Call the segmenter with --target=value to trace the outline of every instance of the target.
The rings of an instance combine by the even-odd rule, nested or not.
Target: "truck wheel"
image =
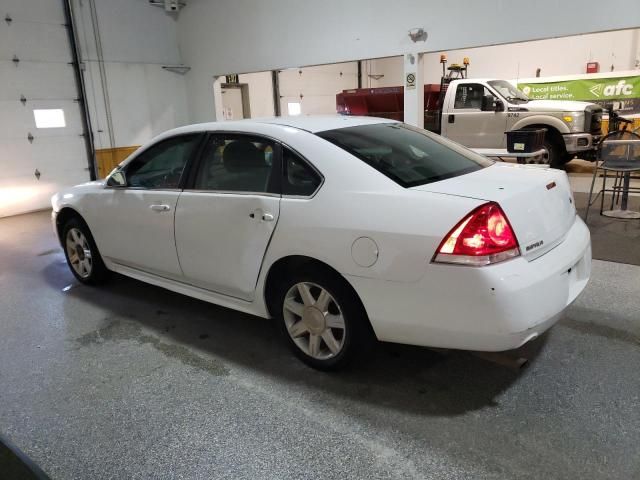
[[[533,160],[531,163],[549,164],[551,168],[564,169],[564,165],[571,160],[572,156],[569,156],[563,147],[549,139],[545,139],[543,145],[544,153],[538,161]]]

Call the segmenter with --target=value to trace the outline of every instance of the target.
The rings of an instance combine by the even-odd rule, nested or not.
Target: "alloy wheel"
[[[91,275],[93,264],[92,253],[86,236],[77,228],[72,228],[68,230],[66,237],[66,250],[69,262],[74,271],[82,278],[87,278]]]
[[[333,296],[324,288],[314,283],[308,282],[300,282],[292,286],[285,296],[283,306],[283,316],[286,328],[288,333],[298,348],[307,355],[318,360],[326,360],[336,356],[342,351],[346,336],[346,325],[342,310]]]

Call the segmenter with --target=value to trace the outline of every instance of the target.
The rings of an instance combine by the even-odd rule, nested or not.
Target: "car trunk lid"
[[[532,260],[544,254],[562,242],[575,220],[576,212],[573,198],[567,175],[562,171],[531,166],[502,163],[496,163],[489,167],[461,176],[411,188],[414,190],[445,194],[496,202],[501,206],[513,228],[519,243],[522,256],[528,260]]]

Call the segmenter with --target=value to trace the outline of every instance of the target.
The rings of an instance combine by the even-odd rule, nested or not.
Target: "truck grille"
[[[603,111],[601,107],[593,105],[592,107],[591,105],[585,108],[585,131],[598,136],[602,134],[601,127]]]

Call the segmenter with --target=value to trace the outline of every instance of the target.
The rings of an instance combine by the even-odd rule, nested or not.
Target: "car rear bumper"
[[[586,287],[591,272],[591,247],[589,230],[578,216],[563,241],[550,251],[530,262],[522,257],[485,267],[472,267],[436,264],[429,264],[426,275],[419,281],[410,283],[384,281],[358,277],[348,277],[363,302],[378,340],[426,346],[484,351],[500,351],[516,348],[540,335],[561,318],[563,312]]]

